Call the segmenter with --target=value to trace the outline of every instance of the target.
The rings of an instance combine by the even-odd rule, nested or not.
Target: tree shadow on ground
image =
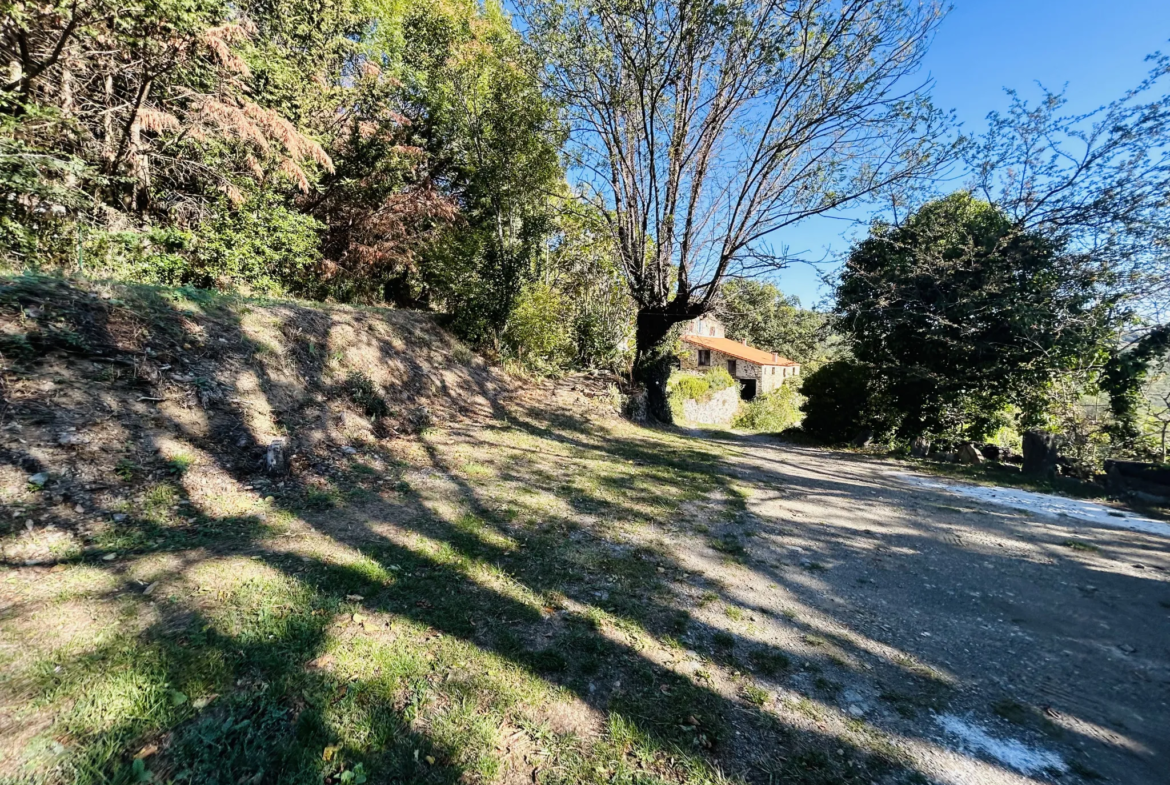
[[[70,702],[41,736],[40,775],[91,782],[134,780],[137,754],[159,775],[194,782],[390,781],[452,782],[501,777],[506,769],[539,781],[711,781],[727,776],[754,782],[854,782],[914,780],[919,775],[896,748],[831,731],[823,722],[787,723],[761,703],[749,675],[733,673],[750,653],[779,662],[794,655],[742,636],[714,644],[723,630],[698,622],[678,600],[677,586],[705,587],[730,605],[736,600],[648,538],[688,504],[714,498],[729,521],[744,511],[719,452],[674,434],[598,424],[544,405],[510,400],[506,383],[474,368],[434,383],[435,368],[419,359],[437,339],[411,333],[401,315],[309,309],[281,303],[276,330],[296,346],[275,356],[242,320],[240,302],[184,293],[182,306],[160,290],[134,289],[132,308],[107,307],[69,284],[9,286],[0,303],[27,307],[33,296],[62,315],[57,322],[26,327],[24,367],[31,375],[49,359],[79,390],[91,385],[95,357],[128,371],[125,379],[102,380],[114,397],[63,396],[47,409],[27,394],[7,401],[7,419],[50,434],[67,423],[87,424],[114,408],[136,468],[114,493],[66,478],[86,474],[82,455],[46,491],[65,491],[38,525],[81,530],[68,505],[85,505],[87,518],[108,521],[84,549],[17,570],[18,581],[50,580],[58,564],[100,572],[108,586],[86,600],[114,602],[128,617],[148,620],[107,641],[54,650],[27,670],[32,697],[51,708]],[[397,332],[371,339],[372,356],[399,369],[397,390],[383,389],[389,409],[427,394],[470,418],[436,434],[383,444],[372,435],[353,456],[342,453],[335,401],[345,395],[334,342],[338,325],[367,336],[375,316],[395,320]],[[261,470],[267,438],[285,432],[304,466],[290,477],[269,479]],[[52,611],[43,600],[7,605],[3,622]],[[683,668],[679,636],[708,645],[694,668]],[[560,727],[546,712],[549,702],[578,707],[575,720]],[[194,468],[177,467],[173,441],[194,461]],[[159,369],[169,365],[190,381],[167,381]],[[170,396],[182,404],[156,408],[150,399]],[[240,388],[244,374],[256,379],[249,398]],[[227,515],[221,508],[237,502],[245,511]],[[121,502],[133,491],[146,501]],[[792,482],[781,474],[759,481]]]

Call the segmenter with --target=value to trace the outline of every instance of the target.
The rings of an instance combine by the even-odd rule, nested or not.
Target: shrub
[[[673,386],[672,393],[682,399],[697,400],[705,396],[709,390],[709,383],[703,376],[688,375],[678,377]]]
[[[873,376],[869,367],[857,361],[847,359],[827,363],[805,377],[801,388],[805,401],[803,406],[804,418],[802,426],[804,432],[821,441],[830,444],[846,442],[868,427],[878,431],[888,430],[888,425],[878,413],[875,403],[876,393],[872,383]]]
[[[793,426],[800,421],[802,397],[798,389],[798,385],[795,379],[785,381],[780,387],[767,394],[759,396],[743,406],[733,422],[734,427],[745,430],[764,432],[779,432]]]
[[[725,369],[718,368],[701,375],[692,373],[684,373],[673,376],[668,383],[668,395],[683,400],[691,400],[702,401],[707,399],[713,394],[734,385],[735,381]]]
[[[733,386],[736,382],[724,368],[715,368],[704,374],[686,373],[675,374],[669,381],[667,391],[669,404],[676,419],[682,419],[682,408],[684,400],[706,401],[713,394]]]
[[[527,368],[539,372],[555,372],[563,369],[571,363],[575,349],[572,337],[572,328],[562,317],[566,307],[562,294],[552,286],[541,282],[535,282],[525,286],[519,295],[504,330],[505,349]]]
[[[321,258],[319,231],[324,227],[317,220],[286,205],[278,196],[262,191],[234,210],[222,204],[211,219],[202,223],[196,233],[193,267],[183,276],[183,282],[210,288],[242,287],[263,294],[311,291],[317,284],[311,275]]]
[[[84,269],[92,269],[114,278],[148,284],[177,285],[187,281],[192,273],[190,252],[194,237],[188,232],[172,228],[145,227],[137,231],[116,231],[90,230],[82,232],[77,262]]]

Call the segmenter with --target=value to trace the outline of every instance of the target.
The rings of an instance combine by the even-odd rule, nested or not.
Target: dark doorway
[[[755,379],[740,379],[741,391],[741,400],[750,401],[756,397],[757,387],[757,383]]]

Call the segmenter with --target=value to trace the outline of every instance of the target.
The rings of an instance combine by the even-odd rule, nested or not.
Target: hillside
[[[1153,662],[1170,566],[1156,521],[1134,532],[984,507],[891,473],[890,461],[778,444],[766,438],[639,427],[616,416],[614,379],[582,375],[550,383],[512,378],[473,355],[423,314],[218,296],[199,291],[119,286],[29,276],[0,279],[3,375],[0,547],[0,783],[117,783],[635,783],[849,785],[964,781],[1016,785],[1041,762],[1075,783],[1099,776],[1157,783],[1164,740],[1116,721],[1140,708],[1150,729],[1166,724],[1142,686],[1166,670]],[[1025,624],[1038,657],[1011,687],[984,678],[1018,663],[1019,624]],[[967,744],[977,732],[1029,753],[1007,760]],[[1030,609],[1002,618],[1013,597],[1029,597]],[[1117,744],[1115,732],[1132,737],[1136,756]],[[1095,586],[1070,598],[1065,586]]]

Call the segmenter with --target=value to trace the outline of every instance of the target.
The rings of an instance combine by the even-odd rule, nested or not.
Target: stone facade
[[[733,421],[740,405],[740,391],[734,387],[730,387],[712,394],[706,401],[698,401],[690,399],[684,400],[682,406],[684,420],[691,423],[728,425]]]
[[[725,328],[717,319],[708,315],[696,319],[688,324],[682,338],[686,350],[680,360],[683,369],[702,372],[716,368],[725,368],[733,377],[740,381],[743,397],[748,400],[758,394],[767,394],[782,385],[785,380],[800,374],[800,365],[773,353],[769,353],[725,338]]]

